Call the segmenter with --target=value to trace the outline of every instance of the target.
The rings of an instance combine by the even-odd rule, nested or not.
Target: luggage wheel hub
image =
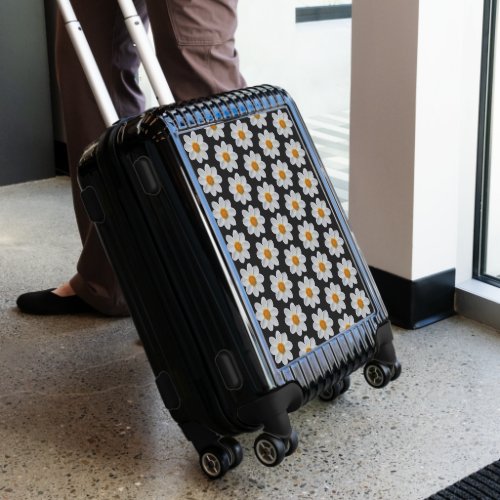
[[[372,384],[376,386],[382,385],[384,380],[384,376],[382,372],[378,366],[374,365],[370,365],[367,371],[367,376]]]
[[[207,474],[214,477],[218,476],[221,470],[221,466],[218,458],[214,454],[210,453],[205,453],[202,458],[202,464],[203,468]]]
[[[256,449],[256,453],[261,461],[266,464],[274,464],[277,458],[276,448],[267,440],[261,439],[257,444]]]

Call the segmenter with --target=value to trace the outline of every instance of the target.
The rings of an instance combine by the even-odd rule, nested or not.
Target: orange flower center
[[[256,161],[252,161],[251,166],[253,170],[257,172],[260,168],[258,163]]]
[[[306,288],[306,294],[310,299],[313,295],[313,290],[310,288]]]
[[[193,142],[192,145],[192,149],[197,153],[199,153],[201,149],[199,144],[195,142]]]
[[[320,319],[319,325],[322,330],[326,330],[327,329],[327,325],[326,321],[322,319],[321,321]]]
[[[293,256],[292,259],[291,259],[294,265],[297,266],[299,265],[300,261],[298,257],[299,256]]]
[[[279,224],[278,227],[278,229],[281,234],[285,234],[286,233],[286,229],[285,225],[281,224]]]
[[[286,128],[286,124],[285,120],[281,119],[280,118],[279,123],[280,127],[282,128]]]
[[[320,262],[318,267],[321,272],[325,272],[326,270],[326,265],[322,262]]]
[[[255,286],[257,284],[257,280],[255,276],[254,275],[250,275],[248,279],[250,284],[253,286]]]
[[[345,268],[347,269],[344,269],[344,274],[346,278],[350,278],[351,277],[351,273],[349,269]]]
[[[320,209],[319,207],[318,212],[319,217],[323,218],[325,215],[325,213],[323,209],[321,207]]]
[[[226,210],[228,209],[222,208],[220,211],[220,216],[221,214],[222,218],[227,219],[229,215],[228,211]]]
[[[286,172],[284,170],[280,170],[279,173],[279,177],[283,180],[287,179],[286,178]]]
[[[307,346],[305,350],[306,353],[308,353],[312,350],[311,346]]]
[[[258,225],[258,221],[256,217],[255,216],[251,216],[253,217],[250,217],[250,224],[255,227]]]
[[[242,140],[246,138],[246,137],[245,133],[241,130],[239,130],[238,133],[238,137]]]
[[[210,128],[215,131],[216,129],[217,131],[217,125],[211,125]]]
[[[299,208],[299,203],[295,200],[293,201],[292,202],[292,207],[294,210],[298,210]]]
[[[281,343],[281,342],[277,344],[277,348],[280,354],[284,354],[286,351],[286,349],[283,343]]]
[[[244,192],[244,188],[242,184],[237,184],[236,189],[239,194],[243,194]]]
[[[225,162],[229,162],[230,160],[230,155],[227,151],[222,154],[222,157]]]
[[[267,248],[266,248],[263,253],[264,253],[265,258],[267,259],[271,259],[272,257],[272,252]]]
[[[243,247],[241,243],[240,242],[236,242],[234,246],[234,248],[235,248],[237,252],[241,252],[243,249]]]
[[[269,320],[271,317],[271,313],[269,309],[264,309],[263,314],[264,318],[267,320]]]
[[[299,325],[300,323],[300,319],[298,315],[297,314],[293,314],[295,315],[292,315],[292,321],[295,325]]]
[[[306,231],[305,236],[308,241],[311,241],[312,239],[312,233],[310,231]]]
[[[272,195],[268,192],[266,193],[265,194],[265,198],[268,203],[269,203],[273,200]]]
[[[206,177],[206,181],[210,186],[214,185],[215,181],[213,177],[211,175],[207,175]]]
[[[295,149],[292,149],[292,155],[294,158],[298,158],[299,157],[299,153],[297,149],[293,148]]]
[[[312,186],[312,181],[308,178],[306,178],[304,182],[306,186],[306,187],[311,188]]]
[[[338,304],[340,300],[339,296],[335,293],[331,296],[333,302],[337,304]]]
[[[267,139],[265,142],[265,144],[268,149],[272,149],[273,148],[273,144],[271,140]]]
[[[281,280],[278,284],[278,288],[281,292],[285,292],[286,291],[286,287],[284,282],[282,281]]]
[[[361,309],[365,308],[364,307],[364,303],[362,299],[360,297],[357,301],[358,307]]]
[[[338,244],[337,240],[335,238],[331,238],[331,244],[333,248],[337,248]]]

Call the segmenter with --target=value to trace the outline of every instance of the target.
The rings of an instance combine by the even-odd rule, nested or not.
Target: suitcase
[[[298,435],[290,426],[289,414],[316,397],[330,401],[349,388],[349,374],[363,366],[366,381],[379,389],[398,377],[402,368],[396,357],[389,319],[368,267],[350,231],[342,207],[292,97],[278,87],[261,85],[187,102],[157,107],[137,116],[117,121],[86,149],[80,161],[79,178],[82,198],[120,282],[166,407],[199,454],[201,468],[209,478],[219,478],[242,461],[242,450],[235,435],[261,430],[254,443],[255,456],[266,466],[276,466],[298,447]]]

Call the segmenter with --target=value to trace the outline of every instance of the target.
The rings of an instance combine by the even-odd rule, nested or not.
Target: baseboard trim
[[[373,267],[370,267],[372,273],[383,300],[388,310],[391,321],[395,324],[406,329],[418,329],[454,315],[455,269],[451,269],[416,280],[412,281]]]

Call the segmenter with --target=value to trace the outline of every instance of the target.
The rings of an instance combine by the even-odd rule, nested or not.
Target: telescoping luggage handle
[[[56,0],[68,32],[93,93],[106,126],[110,126],[119,119],[108,91],[86,38],[69,0]],[[169,87],[149,39],[144,26],[132,0],[117,0],[121,8],[125,23],[130,35],[138,50],[139,56],[160,105],[169,104],[170,98]]]

